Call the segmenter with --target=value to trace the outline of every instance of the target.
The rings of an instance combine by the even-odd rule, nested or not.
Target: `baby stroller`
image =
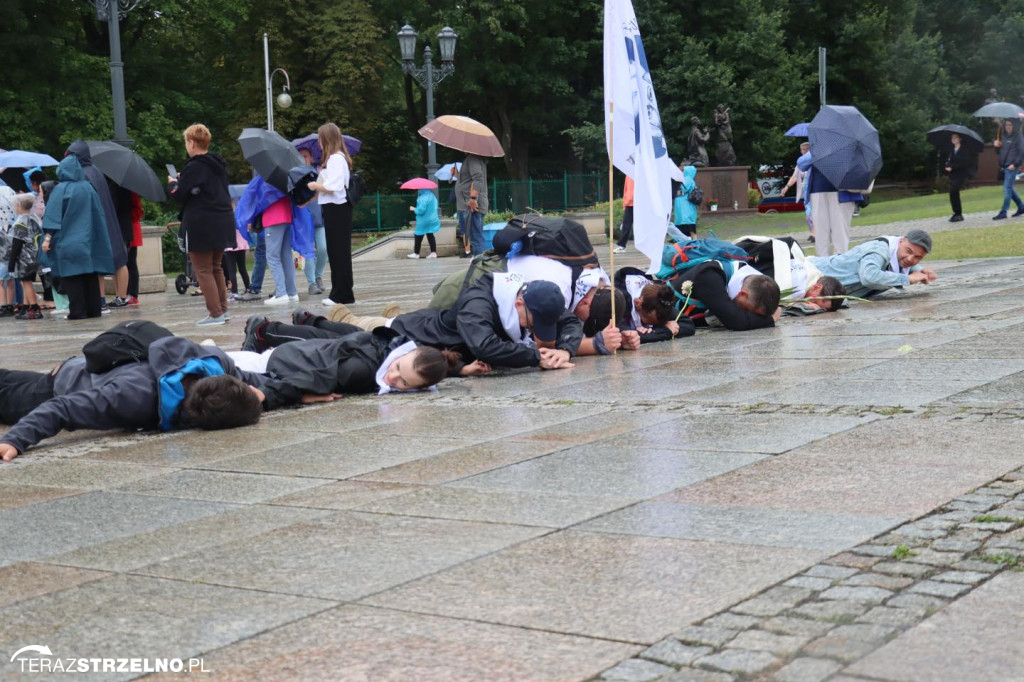
[[[178,275],[175,279],[174,285],[178,294],[185,295],[190,287],[198,289],[199,285],[187,254],[187,245],[182,231],[180,222],[173,222],[166,225],[168,232],[174,232],[179,249],[182,254],[184,265],[184,273]]]

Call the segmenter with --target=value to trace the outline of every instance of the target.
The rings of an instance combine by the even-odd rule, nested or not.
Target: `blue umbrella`
[[[59,164],[57,160],[47,154],[18,150],[11,150],[0,153],[0,167],[28,168],[36,166],[55,166]]]
[[[824,105],[808,126],[813,168],[824,175],[838,190],[853,190],[867,188],[882,168],[882,154],[877,130],[855,107]]]
[[[457,162],[455,163],[450,163],[443,166],[436,172],[435,177],[440,181],[454,181],[452,176],[453,170],[461,170],[462,162]]]
[[[808,123],[804,122],[796,124],[784,133],[785,136],[796,137],[808,137]]]

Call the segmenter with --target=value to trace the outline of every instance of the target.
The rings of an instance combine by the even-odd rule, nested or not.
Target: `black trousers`
[[[623,209],[622,228],[622,233],[619,240],[617,241],[617,245],[624,248],[633,235],[633,206],[628,206]]]
[[[139,294],[139,286],[140,278],[137,260],[138,247],[130,247],[127,252],[128,259],[127,263],[128,273],[128,281],[127,290],[128,296],[137,298]]]
[[[424,235],[414,235],[414,248],[413,253],[419,254],[421,248]],[[435,236],[432,232],[426,235],[430,249],[432,253],[436,252],[436,241]]]
[[[949,194],[951,207],[954,215],[962,215],[962,206],[960,193],[966,182],[966,178],[962,177],[950,176]]]
[[[261,335],[268,347],[276,347],[292,341],[312,339],[332,339],[363,330],[353,325],[337,322],[333,322],[321,317],[315,322],[316,326],[310,325],[291,325],[280,322],[271,322],[261,331]]]
[[[230,285],[230,290],[238,294],[237,275],[240,275],[246,291],[250,286],[250,282],[246,264],[247,250],[240,250],[238,251],[225,251],[223,257],[223,269],[226,274],[226,278]]]
[[[69,314],[68,319],[81,319],[101,317],[101,309],[99,287],[96,273],[90,273],[61,278],[62,287],[69,300]]]
[[[321,205],[325,228],[326,249],[330,266],[332,287],[328,297],[336,303],[354,303],[352,256],[352,230],[353,210],[352,203],[341,204],[326,203]]]
[[[53,385],[54,377],[49,373],[0,369],[0,423],[13,425],[41,404],[54,397]]]

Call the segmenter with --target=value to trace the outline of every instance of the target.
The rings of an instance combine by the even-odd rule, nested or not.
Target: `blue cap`
[[[532,333],[535,341],[552,342],[556,340],[558,322],[565,309],[565,298],[557,285],[547,281],[539,280],[527,283],[524,287],[522,295],[527,308],[532,315],[533,321]]]

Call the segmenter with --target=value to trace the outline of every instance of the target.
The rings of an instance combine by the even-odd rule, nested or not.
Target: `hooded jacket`
[[[111,247],[99,196],[85,179],[83,170],[76,155],[69,155],[59,163],[57,173],[59,183],[54,189],[47,202],[43,222],[43,229],[52,233],[50,250],[46,255],[46,262],[58,277],[69,277],[91,273],[110,274],[114,272],[115,265],[111,252]]]
[[[235,247],[235,219],[228,187],[228,178],[225,159],[213,152],[190,156],[177,181],[168,184],[168,193],[182,206],[180,215],[187,252],[207,252]]]
[[[681,185],[681,196],[676,197],[674,203],[674,213],[673,220],[676,225],[689,225],[696,224],[698,219],[698,206],[689,201],[688,196],[691,190],[696,187],[695,178],[697,171],[695,166],[689,165],[684,167],[682,171],[684,179]]]
[[[1013,164],[1015,171],[1019,173],[1022,162],[1024,162],[1024,136],[1022,136],[1020,125],[1018,122],[1012,120],[1013,133],[1009,135],[1005,135],[999,149],[998,158],[999,168],[1005,168]]]
[[[247,185],[233,212],[234,224],[238,232],[244,236],[250,245],[256,246],[257,237],[246,228],[254,219],[274,203],[286,195],[265,181],[261,176],[256,176]],[[311,210],[298,206],[291,200],[292,248],[307,258],[315,258],[314,221]]]
[[[497,303],[493,295],[494,278],[491,273],[480,277],[474,285],[463,292],[451,309],[442,311],[425,309],[397,316],[392,322],[391,329],[421,345],[427,345],[443,349],[456,349],[462,352],[467,362],[478,359],[496,367],[518,368],[540,366],[540,355],[538,349],[511,338],[503,327]],[[575,356],[583,337],[582,323],[573,313],[565,311],[558,322],[556,348],[568,351],[571,356]]]
[[[672,286],[678,290],[682,282],[692,281],[691,299],[704,305],[709,313],[717,317],[727,329],[734,331],[743,331],[775,326],[772,315],[762,315],[750,312],[739,307],[730,297],[727,289],[729,280],[721,263],[715,259],[696,266],[686,271],[681,279],[673,281]]]
[[[181,337],[165,337],[150,344],[148,361],[123,365],[104,373],[94,374],[86,370],[84,356],[77,356],[63,363],[54,379],[54,396],[17,422],[0,440],[13,446],[22,452],[46,438],[52,437],[62,430],[91,429],[101,430],[120,429],[155,429],[159,423],[160,392],[158,385],[159,378],[182,367],[192,358],[217,357],[227,374],[231,374],[257,388],[270,389],[272,384],[267,377],[237,369],[231,359],[218,348],[200,345]]]
[[[76,157],[81,165],[85,179],[92,185],[100,200],[115,270],[127,264],[127,254],[115,205],[105,176],[92,162],[91,153],[86,142],[82,140],[76,140],[69,145],[66,153]]]

